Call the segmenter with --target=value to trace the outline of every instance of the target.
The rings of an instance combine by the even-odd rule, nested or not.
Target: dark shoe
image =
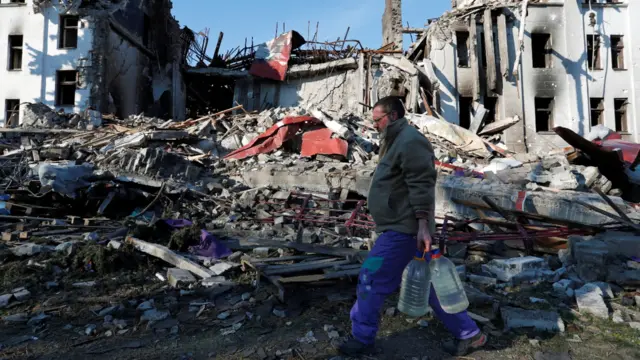
[[[374,344],[369,344],[369,345],[362,343],[351,336],[338,346],[338,351],[344,355],[350,356],[354,357],[360,355],[370,355],[374,354],[375,348]]]
[[[463,356],[474,350],[478,349],[482,347],[486,344],[487,340],[487,336],[481,332],[473,337],[465,340],[455,339],[452,341],[445,342],[443,345],[444,350],[450,354],[454,356]]]

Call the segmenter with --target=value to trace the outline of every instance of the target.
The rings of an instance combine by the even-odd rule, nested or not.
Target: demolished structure
[[[55,111],[42,104],[26,104],[23,109],[41,125],[2,129],[0,164],[0,220],[3,242],[0,247],[0,273],[4,274],[0,305],[7,313],[1,320],[37,328],[95,302],[88,317],[104,322],[101,327],[78,321],[66,329],[82,337],[72,346],[98,352],[89,343],[115,336],[171,333],[173,337],[192,324],[210,326],[222,337],[237,336],[238,345],[248,331],[242,326],[289,320],[300,308],[301,297],[315,297],[316,304],[336,301],[351,305],[353,284],[376,237],[366,198],[378,158],[379,136],[372,128],[369,108],[380,98],[393,95],[404,99],[408,121],[433,143],[437,169],[435,245],[456,263],[471,303],[471,316],[495,337],[506,336],[495,328],[502,321],[505,332],[521,328],[564,333],[575,313],[609,319],[628,328],[640,328],[640,315],[630,307],[640,305],[640,214],[637,167],[640,162],[640,145],[624,140],[626,134],[599,125],[583,136],[573,127],[554,127],[554,140],[563,144],[538,154],[519,151],[509,137],[527,121],[526,113],[515,113],[512,118],[481,119],[476,129],[462,127],[442,109],[445,91],[437,61],[420,58],[419,52],[435,54],[420,47],[435,42],[431,29],[445,28],[449,13],[430,27],[406,55],[392,43],[372,51],[346,39],[321,44],[294,31],[283,32],[267,43],[226,54],[207,59],[204,33],[182,30],[185,57],[196,61],[185,69],[191,118],[180,122],[136,115],[121,118],[93,111],[75,115]],[[484,13],[494,5],[468,1],[457,5],[466,17]],[[263,358],[289,354],[274,345],[245,352]],[[397,24],[397,1],[388,1],[383,23]],[[224,93],[224,109],[214,98],[197,104],[194,99],[216,91]],[[68,296],[53,308],[49,299],[62,290],[79,296]],[[312,331],[296,341],[308,345],[317,341]],[[322,326],[333,340],[341,335],[330,326]],[[313,348],[298,351],[310,355],[322,352]],[[33,305],[46,298],[46,306]]]
[[[6,56],[0,56],[0,122],[12,127],[33,120],[25,117],[23,104],[37,102],[71,113],[78,113],[91,109],[123,117],[144,112],[165,118],[184,119],[185,90],[181,72],[184,60],[179,25],[171,14],[171,2],[167,0],[106,0],[98,1],[26,0],[4,4],[0,9],[0,47],[7,50]]]

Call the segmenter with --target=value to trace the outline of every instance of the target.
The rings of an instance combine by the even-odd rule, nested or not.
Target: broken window
[[[611,38],[612,63],[612,67],[617,70],[621,70],[625,69],[624,62],[624,45],[623,36],[619,35],[612,35]]]
[[[553,127],[553,114],[554,98],[535,97],[536,127],[536,132],[543,132],[550,131]]]
[[[626,99],[614,99],[615,117],[615,128],[616,132],[628,132],[627,114],[628,100]]]
[[[77,71],[73,70],[71,71],[57,71],[56,94],[56,106],[75,106],[75,94],[77,86]]]
[[[457,49],[458,63],[458,67],[462,67],[465,68],[470,67],[470,58],[469,53],[470,45],[469,40],[470,42],[470,37],[469,32],[456,32]]]
[[[70,49],[77,48],[78,40],[79,18],[78,16],[61,16],[60,21],[59,48],[64,49]]]
[[[551,35],[542,33],[531,33],[532,46],[533,68],[552,68],[552,52]]]
[[[485,97],[484,100],[484,106],[487,111],[487,114],[484,121],[485,125],[491,123],[495,122],[498,118],[497,114],[498,108],[498,98],[496,97]]]
[[[590,70],[602,70],[601,64],[600,51],[600,44],[601,44],[599,35],[587,35],[587,50],[588,66]]]
[[[591,98],[590,100],[591,122],[591,126],[604,125],[604,98]]]
[[[471,115],[473,99],[472,97],[460,97],[459,118],[459,125],[465,129],[469,129],[471,121]]]
[[[5,102],[5,125],[19,125],[19,113],[20,99],[7,99]]]
[[[21,70],[22,66],[23,48],[23,35],[9,35],[9,70]]]

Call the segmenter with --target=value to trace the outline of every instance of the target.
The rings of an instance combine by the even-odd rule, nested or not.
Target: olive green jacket
[[[427,219],[432,234],[434,230],[435,188],[437,174],[435,168],[435,159],[433,149],[429,141],[417,129],[410,125],[404,117],[389,124],[382,134],[382,138],[379,163],[373,175],[368,197],[368,208],[376,224],[376,231],[381,232],[391,230],[407,234],[417,234],[419,218]]]

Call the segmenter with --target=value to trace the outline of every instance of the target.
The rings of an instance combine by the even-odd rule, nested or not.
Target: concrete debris
[[[556,312],[537,310],[526,310],[510,307],[502,307],[501,310],[502,318],[504,322],[506,330],[521,328],[532,328],[539,331],[552,332],[565,332],[565,327],[564,322]]]
[[[546,263],[544,259],[530,256],[529,257],[515,258],[504,260],[494,260],[482,268],[495,275],[500,280],[507,283],[516,277],[526,277],[531,276],[533,277],[546,267]]]
[[[575,293],[576,301],[580,312],[584,312],[603,319],[609,319],[609,311],[605,302],[604,302],[602,289],[594,284],[586,284],[581,288],[576,290]]]

